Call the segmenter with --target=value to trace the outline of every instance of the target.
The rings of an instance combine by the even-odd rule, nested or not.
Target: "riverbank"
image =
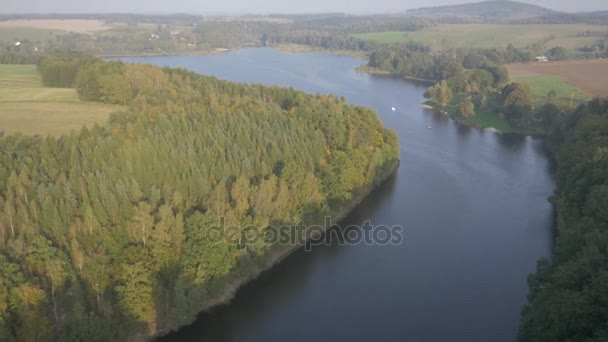
[[[182,321],[178,322],[166,322],[165,325],[160,327],[155,335],[149,336],[141,334],[134,336],[134,340],[140,341],[144,341],[165,335],[182,327],[192,324],[200,313],[211,309],[217,306],[229,303],[234,297],[239,288],[257,278],[265,271],[280,263],[290,255],[305,245],[306,241],[309,241],[310,236],[306,236],[303,244],[283,245],[276,248],[257,260],[252,261],[237,271],[237,275],[234,274],[227,276],[220,291],[214,295],[213,299],[201,304],[200,310],[195,316],[186,318]],[[347,204],[333,210],[329,215],[334,223],[338,223],[347,217],[366,197],[395,173],[399,167],[401,161],[395,160],[387,163],[383,173],[378,175],[366,188],[353,195],[352,200]],[[325,227],[326,230],[331,227]]]
[[[489,108],[482,110],[476,109],[476,115],[470,118],[464,118],[456,114],[458,112],[457,108],[460,98],[457,95],[448,105],[444,106],[433,101],[426,101],[421,106],[426,109],[432,110],[437,113],[447,115],[452,119],[463,125],[479,129],[500,133],[510,133],[540,136],[545,135],[531,127],[525,128],[515,128],[498,112]],[[365,73],[376,76],[385,77],[393,77],[416,83],[431,86],[436,82],[432,80],[411,77],[395,74],[391,72],[376,68],[363,64],[354,70],[359,73]]]
[[[364,51],[347,50],[331,49],[327,49],[305,45],[293,44],[279,44],[275,46],[271,46],[282,52],[289,53],[318,53],[343,56],[348,56],[365,59],[369,57],[368,52]]]
[[[399,78],[421,84],[428,85],[434,85],[435,81],[427,79],[399,75],[377,68],[371,67],[366,64],[364,64],[354,69],[358,73],[364,73],[376,76],[394,77]]]
[[[220,48],[205,50],[181,51],[173,51],[154,53],[135,53],[113,54],[103,54],[97,56],[103,58],[141,57],[154,57],[177,56],[198,56],[217,55],[228,52],[246,48],[264,48],[267,46],[256,45],[245,45],[230,49],[226,48]],[[369,57],[368,53],[364,51],[345,50],[327,49],[304,45],[292,44],[281,44],[274,46],[268,46],[267,47],[276,49],[285,53],[301,54],[310,53],[316,53],[341,56],[347,56],[364,59]]]
[[[453,120],[463,125],[474,128],[499,133],[510,133],[534,136],[544,136],[545,134],[532,129],[521,129],[512,127],[504,118],[500,113],[490,110],[477,110],[476,115],[470,118],[464,118],[458,115],[457,112],[456,104],[452,104],[445,106],[429,100],[423,103],[422,107],[433,111],[437,113],[449,116]]]
[[[97,57],[105,59],[119,58],[132,57],[157,57],[180,56],[203,56],[218,55],[227,52],[232,51],[232,49],[218,48],[217,49],[203,50],[181,51],[160,52],[156,53],[135,53],[113,54],[104,54],[96,55]],[[237,48],[237,49],[244,48],[246,46]]]

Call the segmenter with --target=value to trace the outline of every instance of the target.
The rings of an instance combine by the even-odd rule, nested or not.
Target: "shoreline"
[[[500,134],[516,134],[535,137],[544,137],[545,134],[537,132],[525,131],[513,129],[509,130],[501,130],[497,128],[493,127],[481,127],[473,122],[452,114],[448,112],[447,114],[443,108],[438,108],[434,106],[428,101],[422,103],[421,107],[426,109],[431,110],[436,113],[447,115],[451,120],[453,120],[459,124],[472,128],[495,133]]]
[[[423,108],[434,111],[434,112],[446,115],[451,119],[462,125],[473,128],[496,133],[501,134],[517,134],[538,137],[543,137],[546,135],[540,132],[519,130],[512,128],[509,130],[502,130],[495,127],[482,127],[474,122],[457,116],[445,111],[445,107],[434,105],[430,101],[426,101],[421,104]],[[354,70],[358,73],[366,73],[374,76],[385,77],[392,77],[405,80],[411,82],[426,85],[432,85],[437,82],[431,80],[405,76],[367,66],[367,64],[363,64]]]
[[[419,78],[395,74],[391,72],[385,71],[374,67],[370,67],[366,64],[362,64],[354,70],[358,73],[362,73],[373,75],[373,76],[390,77],[402,79],[409,81],[426,85],[434,85],[435,81],[428,79]]]
[[[153,57],[176,56],[200,56],[217,55],[231,51],[233,49],[214,49],[212,50],[206,50],[184,51],[165,52],[155,53],[135,53],[113,54],[104,54],[94,55],[103,59],[121,58],[132,57]]]
[[[369,53],[367,51],[359,50],[351,50],[329,49],[305,45],[297,44],[279,44],[268,46],[276,49],[282,52],[287,53],[301,54],[306,53],[315,53],[332,55],[353,57],[358,58],[365,59],[369,57]]]
[[[135,53],[97,54],[95,55],[101,58],[113,58],[136,57],[152,57],[175,56],[185,55],[186,56],[200,56],[217,55],[246,48],[273,48],[282,52],[287,53],[301,54],[306,53],[314,53],[352,57],[364,59],[368,58],[369,54],[366,51],[327,49],[312,46],[296,44],[278,44],[269,46],[257,45],[245,45],[233,48],[223,48],[183,51],[178,51],[151,53]]]
[[[134,340],[139,341],[147,341],[164,336],[183,327],[193,324],[201,313],[208,311],[217,306],[227,304],[233,299],[240,288],[261,276],[265,272],[277,265],[304,246],[311,236],[306,236],[304,244],[299,244],[282,246],[270,251],[267,255],[263,256],[260,264],[252,264],[250,268],[242,275],[230,280],[218,295],[213,299],[201,304],[201,308],[194,317],[190,317],[182,322],[169,322],[152,335],[138,333],[134,336]],[[350,202],[338,208],[327,216],[331,216],[335,220],[335,224],[339,224],[344,219],[375,190],[388,179],[395,174],[400,165],[400,159],[387,162],[389,165],[385,172],[377,177],[365,188],[355,194]],[[324,227],[325,231],[331,227]]]

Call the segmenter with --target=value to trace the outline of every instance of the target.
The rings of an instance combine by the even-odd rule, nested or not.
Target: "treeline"
[[[538,263],[537,272],[529,277],[529,303],[523,311],[519,335],[519,341],[576,341],[599,342],[608,340],[608,152],[608,100],[597,99],[579,107],[567,115],[547,138],[547,145],[557,164],[555,195],[550,199],[556,210],[556,234],[551,261],[545,260]]]
[[[435,24],[434,20],[423,18],[413,18],[402,16],[381,16],[383,15],[367,16],[333,15],[305,15],[301,16],[289,16],[294,21],[293,28],[297,30],[308,29],[330,31],[334,31],[349,34],[394,31],[417,31],[433,27]]]
[[[37,65],[38,70],[41,76],[42,85],[49,87],[53,87],[74,88],[78,75],[84,66],[94,62],[95,58],[84,53],[78,52],[70,52],[56,51],[39,58]]]
[[[422,44],[411,44],[403,47],[393,46],[383,46],[372,52],[367,66],[402,76],[437,81],[446,79],[454,75],[458,70],[467,69],[488,69],[497,67],[504,64],[529,61],[534,58],[531,53],[514,47],[510,44],[504,50],[494,49],[456,49],[437,55],[429,54],[430,49]]]
[[[74,81],[81,97],[91,100],[124,103],[126,110],[112,115],[107,125],[81,129],[56,139],[15,135],[0,137],[0,340],[37,341],[49,339],[97,341],[124,340],[138,333],[151,335],[190,321],[205,304],[216,298],[230,281],[257,268],[257,264],[270,257],[276,246],[264,240],[243,240],[248,226],[265,227],[295,222],[322,222],[321,218],[348,204],[354,195],[367,189],[395,163],[398,157],[397,135],[383,127],[376,115],[369,109],[348,105],[342,98],[320,95],[313,96],[290,89],[231,83],[177,69],[86,59],[77,54],[71,63],[62,55],[45,58],[45,62],[70,74],[75,63],[81,66]],[[219,225],[236,228],[230,241],[209,239],[209,230]]]
[[[530,18],[511,21],[510,23],[515,25],[528,24],[579,24],[581,23],[595,25],[608,25],[608,11],[595,11],[597,12],[569,13],[556,12],[554,13]]]
[[[370,56],[368,66],[399,76],[429,81],[434,83],[424,94],[438,109],[451,109],[451,114],[466,120],[471,119],[479,111],[492,112],[504,118],[516,130],[530,132],[547,133],[565,109],[555,102],[555,91],[547,95],[548,101],[540,108],[534,109],[530,87],[522,83],[509,83],[508,69],[502,64],[527,61],[532,58],[530,52],[515,48],[509,44],[505,50],[489,49],[456,49],[449,53],[434,55],[425,52],[424,46],[413,46],[409,48],[387,47],[375,50]],[[555,55],[561,53],[555,49]]]
[[[466,120],[473,118],[479,111],[492,112],[503,118],[513,129],[530,133],[547,133],[554,127],[555,123],[562,119],[568,108],[556,100],[556,93],[552,89],[546,96],[547,102],[538,108],[533,107],[533,97],[531,89],[527,84],[519,82],[508,83],[508,72],[504,66],[497,66],[487,65],[480,68],[463,71],[459,71],[446,80],[441,81],[428,88],[424,95],[440,108],[452,108],[456,117]]]
[[[3,50],[0,50],[0,64],[35,64],[39,62],[40,56],[36,55],[16,52]]]
[[[277,44],[293,44],[304,45],[326,49],[350,50],[357,51],[368,51],[379,44],[372,42],[358,39],[346,34],[338,34],[315,30],[292,30],[294,31],[276,32],[264,35],[262,39],[272,45]]]
[[[128,25],[117,26],[91,34],[73,33],[55,33],[46,40],[31,42],[23,37],[13,37],[23,43],[18,49],[28,49],[40,51],[65,50],[75,50],[98,55],[148,54],[185,53],[225,48],[232,49],[248,46],[258,46],[278,44],[300,44],[329,49],[356,50],[368,51],[380,45],[352,38],[351,34],[355,33],[393,31],[412,31],[424,29],[434,25],[433,21],[426,19],[389,16],[351,16],[339,14],[256,17],[258,16],[231,18],[211,17],[207,18],[185,15],[157,16],[110,14],[102,15],[66,15],[67,20],[74,18],[104,20],[109,23],[128,23]],[[35,19],[47,18],[56,19],[65,17],[61,15],[31,16]],[[0,41],[0,45],[12,47],[16,40]],[[14,18],[24,18],[28,15],[18,15]]]

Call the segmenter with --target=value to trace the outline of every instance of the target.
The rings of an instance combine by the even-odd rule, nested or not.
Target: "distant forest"
[[[111,14],[0,15],[0,21],[19,19],[85,19],[98,20],[114,26],[110,30],[87,33],[54,32],[31,39],[19,36],[18,32],[12,37],[0,38],[0,46],[4,46],[6,50],[29,54],[44,53],[54,49],[65,50],[77,50],[97,55],[112,56],[110,55],[193,53],[218,49],[232,49],[247,46],[262,46],[284,44],[299,44],[323,49],[363,51],[369,53],[388,45],[354,38],[353,34],[395,31],[402,32],[423,31],[439,24],[449,23],[560,24],[583,23],[597,25],[608,25],[608,12],[600,12],[567,14],[517,2],[503,1],[490,1],[481,3],[413,10],[403,14],[358,16],[337,13],[303,15],[231,16],[159,15]],[[598,51],[580,51],[579,58],[599,57]],[[529,47],[532,54],[545,53],[536,47]],[[20,41],[20,46],[13,46],[14,41]],[[605,38],[605,33],[600,38]]]

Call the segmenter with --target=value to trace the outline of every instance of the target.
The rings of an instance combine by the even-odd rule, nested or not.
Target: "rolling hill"
[[[543,16],[547,16],[559,13],[555,11],[538,6],[514,1],[500,0],[488,1],[445,6],[419,8],[406,11],[408,16],[441,19],[455,19],[472,22],[502,22],[516,20],[520,20]]]

